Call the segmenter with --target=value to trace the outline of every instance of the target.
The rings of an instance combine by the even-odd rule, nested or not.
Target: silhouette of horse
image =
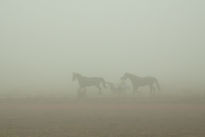
[[[126,84],[124,82],[118,83],[120,84],[115,84],[111,82],[106,82],[106,83],[110,88],[110,90],[114,93],[112,94],[118,95],[122,95],[124,92],[125,94],[125,92],[128,88]]]
[[[133,94],[137,93],[138,92],[138,88],[144,86],[149,86],[150,88],[150,93],[153,94],[154,94],[155,90],[155,87],[153,86],[155,83],[158,89],[159,90],[160,90],[160,86],[157,79],[154,77],[140,77],[130,73],[125,73],[121,78],[122,80],[126,80],[128,79],[130,80],[133,87]]]
[[[101,83],[104,87],[105,89],[106,87],[106,83],[104,79],[100,77],[90,77],[82,76],[81,74],[77,73],[73,73],[72,81],[73,79],[73,81],[77,80],[79,84],[79,88],[78,93],[79,96],[83,95],[84,96],[86,91],[86,87],[88,87],[93,86],[98,88],[99,92],[99,94],[102,94],[101,89]],[[82,94],[82,90],[84,89],[84,91]]]

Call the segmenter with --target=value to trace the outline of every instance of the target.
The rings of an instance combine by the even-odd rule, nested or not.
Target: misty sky
[[[55,88],[59,89],[66,88],[71,85],[71,72],[76,71],[88,76],[103,76],[106,80],[117,81],[124,72],[131,72],[143,77],[148,75],[157,77],[161,83],[168,83],[171,85],[182,85],[185,87],[192,85],[198,87],[203,87],[205,79],[205,13],[205,0],[102,0],[100,1],[94,0],[0,0],[0,67],[0,80],[1,90],[7,90],[39,88]]]

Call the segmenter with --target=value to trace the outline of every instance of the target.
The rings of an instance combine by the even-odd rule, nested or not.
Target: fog
[[[68,1],[62,0],[58,1],[50,0],[20,0],[16,1],[12,0],[1,0],[0,3],[0,31],[0,93],[16,93],[20,94],[21,92],[30,93],[54,92],[59,93],[74,93],[78,85],[76,82],[72,82],[72,72],[79,72],[86,76],[98,76],[103,77],[106,81],[118,82],[121,76],[126,72],[130,72],[140,76],[153,76],[157,78],[161,84],[162,90],[173,89],[178,90],[185,89],[204,90],[205,72],[205,64],[204,60],[205,42],[204,38],[205,34],[205,9],[204,7],[205,1],[201,0],[194,1],[192,0],[135,0],[105,0],[101,1],[87,0],[72,0]]]
[[[205,132],[205,35],[205,0],[199,0],[73,0],[0,0],[0,128],[0,137],[138,137],[205,137]]]

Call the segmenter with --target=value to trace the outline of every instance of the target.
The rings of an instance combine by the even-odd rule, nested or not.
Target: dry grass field
[[[95,97],[78,100],[73,98],[11,98],[1,99],[0,104],[0,137],[205,137],[205,98],[201,97],[142,97],[144,98],[136,97],[128,97],[124,98],[112,97]]]

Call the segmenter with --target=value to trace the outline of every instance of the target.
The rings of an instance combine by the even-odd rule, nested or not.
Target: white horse
[[[128,88],[124,81],[122,81],[118,84],[115,84],[111,82],[106,82],[106,83],[109,87],[110,89],[113,93],[114,94],[119,96],[120,95],[124,94]]]
[[[159,90],[160,90],[160,86],[157,79],[154,77],[140,77],[130,73],[126,73],[120,78],[123,80],[129,79],[131,81],[133,88],[133,94],[137,93],[138,92],[138,88],[144,86],[149,86],[150,88],[150,93],[153,94],[155,93],[155,89],[154,85],[155,83],[158,89]]]

